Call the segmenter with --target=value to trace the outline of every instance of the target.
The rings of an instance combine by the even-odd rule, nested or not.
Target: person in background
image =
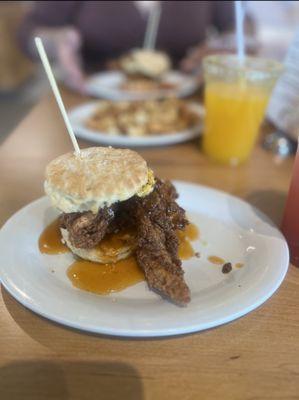
[[[25,18],[19,30],[19,39],[23,49],[33,60],[37,57],[33,39],[36,35],[41,37],[44,43],[48,54],[57,65],[62,73],[63,77],[70,86],[79,90],[83,88],[84,78],[84,71],[104,67],[109,60],[114,59],[133,48],[142,47],[146,26],[148,14],[155,2],[151,1],[39,1],[34,3],[32,9]],[[163,1],[161,17],[157,40],[157,48],[168,53],[175,64],[181,62],[181,66],[187,71],[191,71],[197,68],[202,57],[208,51],[205,43],[208,32],[212,30],[218,34],[224,34],[230,32],[234,29],[234,7],[232,1]]]
[[[287,50],[291,43],[298,25],[299,17],[299,1],[292,1],[278,0],[276,1],[246,1],[246,10],[254,19],[256,27],[256,33],[259,43],[259,55],[268,58],[273,58],[281,62],[285,58]]]
[[[269,104],[267,112],[267,117],[278,130],[280,132],[288,137],[296,143],[296,145],[299,137],[299,116],[298,112],[299,106],[299,29],[297,29],[293,40],[287,51],[284,63],[284,71],[277,83],[273,91]],[[295,150],[297,146],[294,146]]]

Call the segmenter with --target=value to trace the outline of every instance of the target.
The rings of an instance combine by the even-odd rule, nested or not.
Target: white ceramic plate
[[[42,229],[56,216],[45,197],[28,205],[13,216],[0,231],[0,276],[3,285],[20,303],[41,315],[64,325],[92,332],[124,336],[166,336],[198,331],[226,323],[242,316],[262,304],[274,293],[281,283],[287,271],[289,260],[287,244],[278,230],[270,224],[268,220],[255,209],[243,201],[228,194],[193,184],[177,182],[176,186],[180,194],[180,203],[187,211],[190,219],[197,224],[201,232],[200,239],[194,243],[194,248],[201,253],[200,259],[194,258],[183,263],[185,278],[191,290],[192,300],[187,307],[181,308],[167,302],[149,290],[144,282],[112,295],[102,296],[82,291],[73,287],[66,275],[67,268],[72,262],[72,254],[56,255],[44,255],[39,252],[37,242]],[[234,269],[230,274],[223,274],[220,266],[213,265],[206,260],[209,255],[217,255],[234,264],[239,262],[244,263],[244,268]]]
[[[86,127],[85,122],[92,114],[95,110],[101,106],[101,102],[89,102],[91,103],[86,103],[75,108],[68,113],[71,124],[77,137],[89,141],[96,143],[115,146],[126,147],[136,147],[140,146],[144,147],[149,146],[158,146],[175,144],[187,141],[199,136],[202,133],[204,113],[204,109],[201,105],[189,102],[189,107],[200,116],[201,122],[192,128],[182,131],[156,135],[151,135],[140,137],[132,137],[124,135],[112,135],[105,132],[96,131]]]
[[[194,77],[182,73],[178,71],[172,71],[166,74],[162,81],[169,83],[172,83],[176,85],[175,89],[167,89],[143,92],[131,91],[121,89],[120,85],[126,81],[126,75],[119,71],[108,71],[106,72],[100,72],[89,77],[86,82],[86,92],[90,95],[96,97],[119,101],[120,100],[125,100],[129,101],[138,100],[148,100],[169,97],[185,97],[190,95],[195,92],[199,85],[198,80]]]

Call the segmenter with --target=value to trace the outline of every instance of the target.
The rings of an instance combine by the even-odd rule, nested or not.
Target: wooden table
[[[262,306],[248,315],[227,325],[199,333],[172,338],[147,340],[121,339],[83,333],[57,325],[34,314],[19,304],[2,288],[0,306],[0,399],[20,399],[24,400],[63,399],[147,399],[211,399],[232,400],[299,399],[299,270],[291,266],[286,278],[278,292]],[[143,149],[141,153],[160,177],[188,180],[221,189],[244,198],[267,213],[275,222],[279,223],[291,172],[292,159],[281,161],[257,147],[250,162],[238,168],[223,167],[209,162],[199,151],[197,144],[192,143],[157,149]],[[46,164],[53,158],[72,149],[54,100],[49,96],[39,103],[0,148],[0,224],[21,207],[43,194],[43,175]],[[73,105],[83,100],[65,92],[64,97],[68,105]]]

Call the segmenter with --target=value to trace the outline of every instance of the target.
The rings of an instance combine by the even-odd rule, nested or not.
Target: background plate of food
[[[88,103],[78,106],[69,112],[70,121],[77,137],[96,143],[126,147],[143,146],[153,146],[168,145],[186,141],[201,135],[203,124],[204,109],[201,105],[183,100],[177,99],[166,99],[164,100],[154,100],[143,102],[119,102],[101,101]]]
[[[190,95],[195,92],[199,85],[199,81],[195,77],[184,74],[178,71],[171,71],[166,73],[159,79],[154,80],[150,78],[142,76],[129,76],[121,71],[108,71],[97,73],[89,77],[86,82],[86,93],[94,97],[98,97],[113,100],[124,100],[128,101],[137,100],[143,100],[156,99],[168,97],[185,97]]]

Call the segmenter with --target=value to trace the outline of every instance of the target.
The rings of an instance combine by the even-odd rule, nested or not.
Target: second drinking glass
[[[205,129],[203,140],[203,149],[206,154],[216,161],[233,165],[237,165],[247,160],[255,143],[270,95],[274,85],[282,70],[282,65],[274,61],[247,56],[241,65],[236,56],[230,55],[213,55],[205,58],[203,62],[205,85],[205,106],[206,110]]]

